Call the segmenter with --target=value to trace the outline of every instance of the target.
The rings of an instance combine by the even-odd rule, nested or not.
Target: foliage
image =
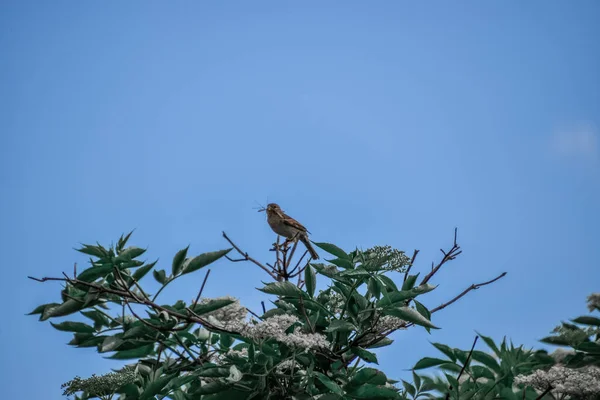
[[[525,399],[532,400],[551,399],[600,399],[600,319],[592,315],[577,317],[569,323],[564,322],[553,331],[554,335],[541,339],[543,343],[571,347],[571,351],[560,349],[549,355],[545,350],[524,350],[522,346],[516,347],[511,342],[508,346],[505,337],[499,347],[490,337],[478,334],[470,351],[461,350],[439,343],[433,343],[434,347],[444,355],[440,358],[426,357],[419,360],[413,368],[414,371],[435,368],[436,375],[430,376],[420,376],[413,372],[413,383],[404,382],[406,399],[499,399],[516,400]],[[600,311],[600,295],[594,294],[588,297],[589,311]],[[479,337],[485,342],[490,351],[484,352],[474,349]]]
[[[310,399],[401,399],[404,393],[383,372],[373,367],[378,361],[373,349],[390,345],[393,341],[388,336],[395,331],[418,325],[428,330],[437,328],[431,320],[432,312],[416,299],[437,288],[428,282],[443,265],[461,253],[456,241],[438,265],[417,283],[420,274],[409,275],[417,250],[411,260],[402,252],[387,246],[348,252],[330,243],[314,243],[333,257],[325,263],[303,262],[306,252],[293,264],[297,243],[275,244],[275,264],[263,264],[245,253],[223,233],[223,237],[231,244],[230,248],[188,257],[188,246],[176,253],[169,269],[158,269],[156,261],[148,263],[139,259],[146,251],[138,247],[126,247],[132,233],[118,239],[116,246],[84,245],[77,250],[90,256],[90,267],[71,277],[33,279],[40,281],[59,281],[64,283],[60,302],[41,305],[31,312],[42,321],[51,320],[52,327],[74,334],[70,345],[81,348],[93,347],[101,354],[117,360],[133,360],[132,364],[123,371],[86,379],[76,378],[64,385],[66,394],[78,393],[78,399],[98,398],[110,399],[114,393],[121,400],[144,399]],[[208,300],[201,296],[208,273],[195,299],[168,305],[158,302],[159,295],[173,281],[206,267],[224,257],[233,262],[253,262],[275,279],[258,290],[275,297],[272,308],[248,318],[248,310],[231,296]],[[142,288],[141,281],[149,274],[161,286],[154,295]],[[433,312],[443,308],[465,295],[470,288]],[[400,274],[401,285],[396,284],[389,274]],[[241,255],[239,260],[228,255],[233,248]],[[54,322],[56,318],[69,316],[68,320]],[[316,292],[317,282],[325,289]]]

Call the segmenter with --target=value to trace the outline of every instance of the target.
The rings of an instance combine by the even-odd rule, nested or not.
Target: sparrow
[[[308,239],[308,231],[304,226],[294,219],[283,212],[279,205],[270,202],[265,209],[267,216],[267,221],[271,228],[275,233],[288,239],[289,240],[300,240],[305,246],[313,259],[319,259],[318,255]]]

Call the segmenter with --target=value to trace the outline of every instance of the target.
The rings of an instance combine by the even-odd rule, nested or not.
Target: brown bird
[[[308,231],[304,226],[294,219],[283,212],[279,205],[271,203],[266,206],[267,219],[268,223],[273,231],[277,234],[286,238],[289,240],[300,240],[306,247],[313,259],[319,259],[318,255],[308,239]]]

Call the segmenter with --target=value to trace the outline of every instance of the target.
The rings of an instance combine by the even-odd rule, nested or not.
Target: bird
[[[268,224],[275,233],[288,239],[289,240],[300,240],[305,246],[313,259],[319,259],[319,256],[309,241],[308,236],[309,231],[301,224],[298,221],[284,213],[280,206],[274,203],[269,203],[265,209],[260,211],[266,211]]]

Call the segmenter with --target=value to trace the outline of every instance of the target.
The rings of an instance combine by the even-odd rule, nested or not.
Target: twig
[[[266,313],[266,310],[264,301],[261,301],[262,308],[263,312],[263,314]]]
[[[301,295],[299,298],[299,304],[302,312],[305,318],[310,329],[311,333],[315,333],[314,327],[313,327],[307,314],[306,311],[302,297]]]
[[[458,300],[464,296],[469,292],[477,289],[483,286],[488,285],[504,277],[508,272],[504,272],[493,279],[489,281],[477,284],[473,284],[470,286],[457,296],[451,300],[429,311],[432,313],[436,312],[450,305]]]
[[[74,279],[78,278],[77,277],[77,263],[74,263],[73,271]]]
[[[281,265],[280,264],[281,262],[279,254],[280,252],[279,246],[280,244],[280,237],[278,234],[275,245],[276,259],[275,265],[278,267],[277,272],[279,273],[281,269]]]
[[[298,261],[296,265],[290,272],[290,276],[292,276],[292,275],[296,269],[297,269],[304,258],[308,253],[308,250],[305,250],[305,251],[301,257]]]
[[[404,279],[403,281],[405,282],[411,269],[414,264],[417,254],[418,256],[419,250],[415,249],[409,265],[406,271],[405,272]]]
[[[455,228],[454,237],[454,242],[452,248],[447,252],[441,251],[444,255],[444,256],[438,265],[433,268],[430,273],[426,275],[423,279],[420,284],[422,285],[428,282],[446,262],[453,260],[462,253],[460,247],[457,243],[457,228]]]
[[[209,268],[204,278],[203,282],[196,298],[193,304],[192,309],[196,309],[195,308],[200,298],[203,291],[209,275],[211,271]]]
[[[287,266],[286,264],[285,268],[286,276],[287,274],[287,273],[289,265],[291,262],[295,253],[296,249],[298,245],[298,240],[295,240],[293,245],[292,250],[288,259]]]
[[[545,391],[538,396],[535,400],[540,400],[554,388],[550,385]]]
[[[476,344],[479,338],[477,334],[474,341],[470,351],[464,364],[458,375],[457,380],[458,382],[469,362],[471,357],[474,350]],[[449,386],[449,391],[446,396],[446,400],[450,398],[450,392],[451,392],[453,388],[451,384]]]
[[[277,276],[271,272],[268,268],[258,261],[253,258],[249,256],[247,252],[243,252],[226,234],[223,230],[222,235],[232,246],[244,259],[246,261],[250,261],[261,268],[262,269],[269,274],[272,278],[277,280]],[[229,260],[232,261],[234,260]]]
[[[244,307],[247,311],[260,320],[262,320],[262,318],[257,314],[248,308],[246,307]]]

